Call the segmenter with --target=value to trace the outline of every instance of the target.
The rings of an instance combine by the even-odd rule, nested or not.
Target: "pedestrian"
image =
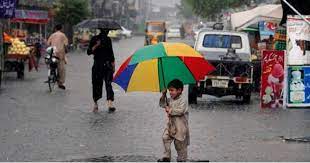
[[[36,63],[37,67],[39,67],[41,55],[41,44],[38,42],[36,42],[34,46],[34,50],[36,59]]]
[[[59,77],[58,80],[58,87],[65,90],[66,88],[64,84],[65,82],[65,64],[67,64],[66,49],[68,45],[68,40],[66,36],[62,31],[61,33],[62,27],[63,26],[59,24],[55,26],[55,32],[49,37],[47,42],[48,46],[52,46],[57,48],[56,49],[55,52],[57,57],[59,58],[58,67],[58,69],[57,67]]]
[[[180,34],[182,39],[186,38],[185,37],[185,28],[183,24],[182,24],[179,30],[180,30]]]
[[[163,91],[162,95],[160,99],[160,107],[165,108],[166,114],[167,112],[168,122],[166,128],[165,128],[162,136],[164,148],[164,157],[158,160],[158,162],[167,162],[171,161],[171,143],[174,142],[175,148],[177,152],[177,161],[187,161],[187,147],[189,144],[189,138],[188,115],[188,105],[185,98],[182,94],[183,90],[183,82],[177,79],[173,79],[168,85],[169,93],[171,97],[167,99],[166,95],[167,91]]]
[[[112,86],[113,75],[115,70],[115,59],[112,46],[112,42],[110,38],[108,36],[109,30],[107,29],[99,29],[100,31],[99,35],[93,36],[91,39],[87,52],[88,55],[94,55],[94,61],[92,69],[92,83],[93,99],[94,103],[93,112],[98,112],[98,100],[102,98],[103,81],[105,82],[106,94],[106,98],[109,112],[113,112],[116,110],[114,106],[113,105],[114,98],[114,94]]]

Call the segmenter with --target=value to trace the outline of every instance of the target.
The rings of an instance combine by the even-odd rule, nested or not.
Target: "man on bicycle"
[[[66,56],[66,50],[65,50],[68,45],[68,40],[66,36],[62,31],[61,33],[62,28],[63,27],[59,24],[55,26],[55,31],[49,38],[47,42],[48,45],[51,46],[55,46],[56,48],[56,55],[59,59],[58,68],[58,73],[59,77],[58,80],[58,84],[59,88],[64,89],[65,91],[66,87],[64,86],[65,80],[65,64],[67,63]]]

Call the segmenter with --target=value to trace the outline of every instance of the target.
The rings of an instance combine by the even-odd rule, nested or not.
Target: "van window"
[[[228,48],[241,49],[242,47],[242,43],[241,38],[240,36],[226,35],[210,34],[206,34],[204,37],[203,43],[203,47],[210,48]]]
[[[163,25],[148,25],[147,27],[147,31],[154,32],[163,32],[164,30],[164,29]]]

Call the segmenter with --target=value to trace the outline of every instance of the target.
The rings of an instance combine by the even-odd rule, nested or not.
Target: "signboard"
[[[17,0],[1,0],[0,3],[0,18],[12,18],[14,16],[15,12],[16,4],[17,4]]]
[[[309,65],[310,63],[310,28],[308,24],[302,19],[298,16],[288,16],[287,23],[287,41],[288,65]],[[304,17],[310,21],[310,16],[306,16]]]
[[[16,12],[14,18],[13,17],[12,22],[19,22],[36,23],[47,23],[49,20],[48,15],[48,11],[38,10],[16,10]]]
[[[283,99],[284,77],[284,51],[279,51],[265,50],[267,51],[263,51],[262,65],[261,88],[261,107],[264,108],[273,108],[282,107],[283,105]]]
[[[310,66],[289,66],[288,69],[288,96],[287,102],[288,107],[305,107],[310,106]]]
[[[268,39],[269,39],[270,36],[274,36],[277,26],[277,24],[273,22],[260,21],[259,24],[258,22],[260,35],[261,40]]]
[[[288,16],[287,23],[287,42],[286,46],[287,50],[287,74],[286,78],[287,80],[286,85],[287,90],[286,97],[287,107],[301,107],[303,108],[310,107],[310,47],[310,26],[302,19],[298,16]],[[310,16],[303,16],[308,20],[310,20]]]

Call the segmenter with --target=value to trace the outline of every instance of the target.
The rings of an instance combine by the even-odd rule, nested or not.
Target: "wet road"
[[[104,100],[100,102],[100,111],[97,115],[92,113],[91,85],[90,74],[92,62],[92,58],[80,52],[70,54],[67,69],[67,91],[58,90],[50,95],[47,86],[44,82],[47,76],[46,69],[43,63],[39,72],[27,72],[23,81],[15,79],[15,74],[7,74],[6,80],[0,92],[0,161],[68,161],[72,160],[81,161],[154,161],[161,156],[162,151],[161,136],[165,121],[163,111],[158,108],[158,101],[160,94],[154,93],[131,93],[125,94],[120,87],[114,84],[117,110],[115,114],[108,114]],[[310,161],[310,143],[285,143],[277,136],[295,137],[310,136],[310,110],[259,110],[259,101],[257,93],[253,98],[250,105],[242,105],[233,101],[231,97],[220,99],[208,96],[199,99],[198,105],[190,107],[190,120],[191,144],[189,148],[189,155],[191,160],[229,161]],[[143,37],[137,37],[132,39],[122,40],[113,44],[118,67],[135,49],[143,46]]]

